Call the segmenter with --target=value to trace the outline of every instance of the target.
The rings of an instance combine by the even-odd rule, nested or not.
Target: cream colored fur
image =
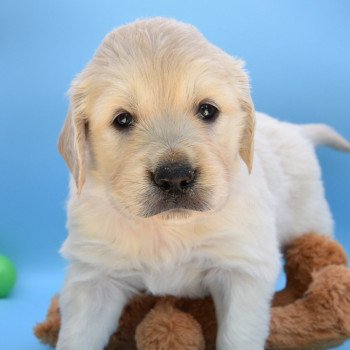
[[[332,235],[333,223],[324,195],[319,166],[315,156],[313,141],[323,143],[324,138],[317,138],[317,127],[304,127],[281,122],[256,112],[250,97],[248,78],[241,63],[211,44],[192,26],[170,20],[157,18],[133,23],[115,30],[107,36],[92,60],[73,82],[70,92],[71,105],[59,143],[59,148],[73,175],[68,206],[68,225],[69,235],[62,248],[62,253],[70,262],[67,278],[60,297],[62,323],[57,350],[102,350],[114,328],[122,309],[130,297],[141,290],[160,295],[168,294],[195,297],[212,293],[215,302],[219,323],[218,350],[263,350],[268,331],[270,302],[280,266],[280,247],[301,234],[311,231]],[[184,156],[200,171],[196,184],[206,205],[206,211],[174,210],[150,216],[149,208],[155,201],[148,173],[163,159],[174,159]],[[118,111],[128,111],[136,117],[135,127],[127,132],[121,132],[111,125]],[[221,112],[216,121],[209,124],[197,117],[197,107],[204,102],[215,104]],[[345,149],[350,147],[345,140],[323,129],[323,133],[335,144]]]

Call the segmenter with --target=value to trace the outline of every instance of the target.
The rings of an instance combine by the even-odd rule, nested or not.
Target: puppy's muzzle
[[[151,177],[153,182],[158,188],[167,193],[176,194],[183,194],[193,186],[195,182],[196,178],[196,170],[192,168],[191,164],[185,163],[166,163],[160,165],[155,169],[154,173],[151,173]]]
[[[196,168],[187,160],[182,160],[170,161],[160,161],[157,166],[152,170],[148,170],[149,182],[150,186],[148,191],[142,199],[142,206],[140,212],[140,216],[149,217],[163,212],[172,211],[172,213],[185,210],[192,211],[205,211],[210,209],[208,199],[210,193],[201,182],[201,175],[200,168]]]

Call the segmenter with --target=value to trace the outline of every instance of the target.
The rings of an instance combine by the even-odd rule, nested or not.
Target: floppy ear
[[[249,78],[247,73],[244,68],[245,64],[243,60],[233,58],[233,67],[234,77],[235,83],[238,88],[240,109],[245,115],[243,130],[241,137],[240,144],[239,155],[246,165],[250,174],[252,170],[253,161],[254,153],[254,143],[255,121],[255,110],[253,102],[250,93],[250,87]]]
[[[252,101],[250,96],[246,96],[248,97],[241,101],[241,109],[245,112],[246,116],[245,126],[244,127],[241,140],[240,148],[239,152],[240,156],[246,165],[250,174],[252,170],[253,159],[254,155],[254,143],[255,121],[255,109]]]
[[[85,181],[85,164],[86,130],[86,124],[83,118],[75,115],[71,107],[69,107],[65,122],[59,138],[58,147],[60,153],[66,162],[75,180],[78,194],[80,193]]]

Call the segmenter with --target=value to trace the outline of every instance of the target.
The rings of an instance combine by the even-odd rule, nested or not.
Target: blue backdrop
[[[51,295],[60,289],[64,272],[64,263],[57,252],[66,234],[64,206],[67,190],[68,172],[56,149],[57,138],[65,116],[67,101],[65,94],[73,77],[84,67],[107,32],[115,27],[138,18],[159,15],[173,17],[196,25],[210,40],[230,53],[246,60],[252,83],[254,100],[257,109],[291,122],[324,122],[333,126],[350,140],[350,68],[350,1],[277,1],[267,0],[213,1],[201,0],[153,1],[135,0],[118,1],[96,0],[32,1],[2,0],[0,6],[0,253],[9,256],[18,267],[18,283],[10,298],[0,301],[0,349],[28,350],[45,349],[32,335],[31,327],[44,317]],[[350,156],[327,149],[318,150],[323,171],[326,190],[336,221],[338,238],[350,254]],[[350,349],[350,343],[342,348]]]

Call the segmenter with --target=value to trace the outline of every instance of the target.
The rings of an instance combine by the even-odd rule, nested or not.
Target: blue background
[[[46,349],[32,335],[32,325],[44,318],[51,295],[59,290],[64,276],[64,263],[57,252],[66,234],[64,206],[67,190],[68,171],[56,148],[57,138],[65,116],[67,101],[65,94],[73,77],[84,67],[107,32],[115,27],[138,18],[157,15],[172,17],[194,24],[213,42],[232,54],[245,59],[251,76],[253,96],[257,109],[291,122],[324,122],[333,126],[350,140],[350,98],[349,94],[350,72],[350,1],[302,1],[228,1],[149,1],[139,0],[111,1],[103,0],[27,1],[1,0],[0,9],[0,253],[11,257],[18,269],[18,284],[9,299],[0,300],[0,350],[23,349],[30,350]],[[350,225],[350,155],[321,148],[318,152],[324,173],[326,191],[337,225],[337,237],[350,253],[349,229]],[[350,342],[342,348],[350,349]]]

